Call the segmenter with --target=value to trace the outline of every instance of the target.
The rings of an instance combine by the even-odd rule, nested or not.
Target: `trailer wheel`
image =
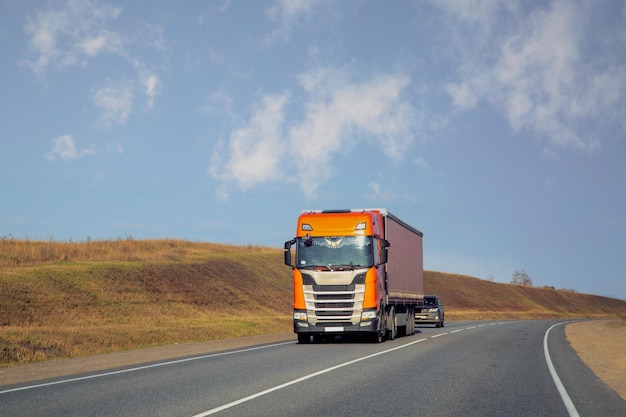
[[[310,334],[304,333],[298,333],[298,340],[299,344],[309,344],[310,342],[310,338],[311,338]]]
[[[406,330],[406,336],[410,336],[415,334],[415,314],[414,309],[411,308],[408,313],[407,319]]]

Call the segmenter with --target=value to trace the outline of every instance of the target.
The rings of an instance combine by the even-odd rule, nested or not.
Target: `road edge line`
[[[573,322],[569,321],[567,322],[557,323],[552,326],[545,332],[543,344],[545,357],[550,373],[570,417],[580,417],[578,412],[565,388],[562,383],[554,366],[552,362],[548,346],[548,337],[550,332],[554,327]]]

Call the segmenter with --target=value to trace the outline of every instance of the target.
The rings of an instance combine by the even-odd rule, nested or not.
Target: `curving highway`
[[[331,343],[299,345],[294,341],[227,351],[67,378],[0,387],[0,415],[4,417],[17,416],[178,416],[182,417],[219,416],[471,416],[626,416],[626,402],[600,380],[582,363],[565,338],[562,321],[527,321],[455,322],[444,328],[419,327],[416,335],[376,344],[358,340],[337,340]]]

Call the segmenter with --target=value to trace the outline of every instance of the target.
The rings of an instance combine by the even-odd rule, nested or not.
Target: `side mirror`
[[[292,245],[296,243],[296,239],[294,239],[290,241],[286,241],[284,244],[284,263],[289,266],[294,267],[292,263],[291,248]]]
[[[386,240],[383,239],[381,242],[381,264],[383,264],[387,263],[388,259],[388,247],[390,247],[390,243]]]

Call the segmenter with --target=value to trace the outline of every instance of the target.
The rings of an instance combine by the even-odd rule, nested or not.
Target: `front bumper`
[[[441,320],[439,313],[419,313],[415,315],[415,323],[427,323],[425,324],[439,323]]]
[[[350,323],[337,323],[321,325],[314,325],[308,322],[294,320],[294,333],[339,335],[344,334],[367,334],[376,333],[378,328],[378,320],[375,319],[353,325]]]

